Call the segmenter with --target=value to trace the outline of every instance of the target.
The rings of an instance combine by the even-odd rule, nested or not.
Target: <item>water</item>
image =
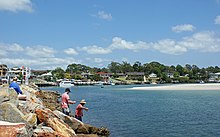
[[[95,86],[75,87],[71,88],[70,98],[78,102],[82,99],[86,99],[87,103],[86,105],[89,109],[89,111],[84,111],[83,122],[99,127],[103,126],[109,128],[112,137],[156,137],[160,136],[167,137],[204,136],[215,137],[220,135],[220,91],[143,91],[127,90],[132,87],[132,85],[127,86],[106,86],[102,88]],[[48,89],[56,90],[63,94],[64,88],[53,88],[43,88]],[[75,111],[76,103],[69,108],[74,112]]]

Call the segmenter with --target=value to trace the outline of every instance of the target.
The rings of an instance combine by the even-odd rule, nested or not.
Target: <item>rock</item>
[[[46,137],[44,136],[49,137],[54,137],[55,135],[55,134],[54,130],[50,127],[43,126],[41,127],[36,128],[33,132],[33,137]]]
[[[67,125],[59,119],[57,118],[49,118],[47,121],[47,125],[51,127],[53,129],[58,133],[59,133],[59,136],[66,137],[76,137],[76,135],[73,129],[72,129]]]
[[[96,134],[77,134],[77,137],[100,137]]]
[[[61,111],[61,107],[59,106],[61,106],[59,102],[58,101],[59,96],[60,98],[60,94],[58,92],[52,91],[46,91],[40,90],[42,91],[39,91],[35,93],[37,97],[41,99],[43,101],[43,105],[48,108],[52,110],[52,111],[57,110]]]
[[[1,89],[0,92],[0,105],[2,103],[10,100],[9,97],[9,92],[8,92],[5,90]]]
[[[13,90],[15,89],[10,89],[7,87],[3,87],[2,89],[1,87],[0,94],[0,104],[4,102],[9,101],[16,104],[17,102],[17,93]]]
[[[77,129],[80,129],[80,133],[88,134],[89,133],[88,129],[83,125],[85,124],[73,117],[68,116],[61,112],[57,110],[56,110],[52,112],[56,113],[55,114],[67,124],[74,130],[77,131]]]
[[[32,127],[36,127],[37,123],[37,115],[34,113],[28,113],[30,114],[26,114],[23,118],[24,120],[28,122],[28,124]]]
[[[25,128],[25,124],[23,123],[12,123],[4,121],[0,121],[0,136],[3,137],[15,137],[19,135],[20,136],[27,136]]]
[[[99,127],[97,134],[103,136],[109,136],[110,135],[110,131],[106,128],[105,127],[101,127],[100,129]]]
[[[75,137],[76,135],[73,129],[71,128],[66,124],[65,124],[63,120],[62,120],[55,114],[49,109],[45,108],[46,109],[37,109],[36,112],[38,118],[41,123],[45,123],[45,125],[50,127],[60,135],[58,136],[69,137]]]
[[[1,104],[0,105],[0,120],[4,121],[13,122],[24,122],[24,118],[23,120],[24,115],[15,105],[15,104],[9,102],[5,102]]]

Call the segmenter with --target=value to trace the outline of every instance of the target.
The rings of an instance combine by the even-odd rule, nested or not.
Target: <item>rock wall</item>
[[[61,111],[60,104],[58,101],[60,94],[56,92],[52,91],[42,91],[37,87],[33,85],[29,86],[21,85],[22,90],[27,97],[26,100],[19,100],[16,93],[13,89],[9,89],[8,87],[0,87],[0,136],[15,137],[17,136],[22,137],[45,137],[43,136],[54,137],[96,137],[100,136],[105,137],[109,136],[109,130],[103,127],[99,128],[86,124],[85,124],[78,120],[73,117],[65,115]]]

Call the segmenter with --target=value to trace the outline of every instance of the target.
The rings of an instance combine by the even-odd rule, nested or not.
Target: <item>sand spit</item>
[[[206,84],[179,84],[163,85],[156,85],[152,87],[153,86],[149,87],[134,87],[130,89],[135,90],[220,90],[220,83],[210,83]]]

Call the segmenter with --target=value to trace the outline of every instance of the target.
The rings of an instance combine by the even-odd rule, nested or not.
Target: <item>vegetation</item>
[[[168,66],[163,65],[158,62],[153,62],[142,64],[138,61],[133,64],[133,65],[127,62],[121,62],[123,63],[116,62],[112,62],[106,67],[108,68],[95,68],[97,67],[91,68],[91,67],[80,64],[71,64],[67,66],[66,70],[63,70],[63,69],[59,67],[52,71],[53,77],[57,79],[65,78],[72,79],[82,79],[84,78],[80,75],[83,73],[94,74],[89,76],[86,78],[93,80],[101,80],[100,76],[95,73],[100,72],[112,73],[113,77],[117,78],[117,74],[122,73],[124,74],[128,72],[144,72],[144,74],[147,78],[152,73],[156,74],[159,79],[160,82],[171,83],[169,82],[189,83],[203,81],[207,82],[210,77],[210,73],[215,73],[220,72],[220,68],[218,66],[205,68],[199,68],[198,66],[194,65],[187,64],[184,66],[179,65],[175,66],[174,65]],[[135,80],[143,81],[143,79],[139,77],[136,77]],[[127,79],[130,80],[130,78]]]

